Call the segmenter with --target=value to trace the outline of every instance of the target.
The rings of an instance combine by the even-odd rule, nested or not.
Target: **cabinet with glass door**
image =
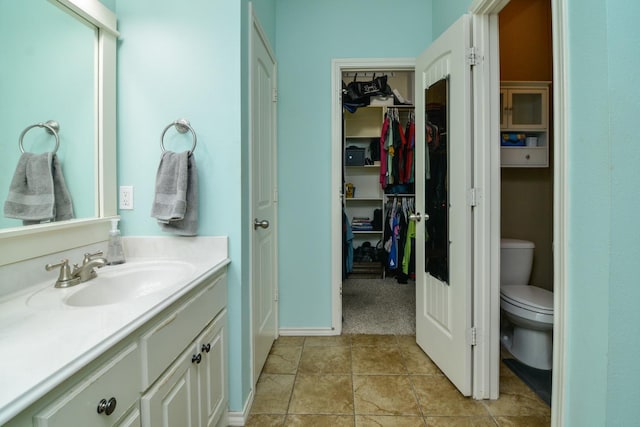
[[[510,82],[502,81],[501,85],[500,98],[500,127],[501,163],[502,167],[549,167],[549,82]]]

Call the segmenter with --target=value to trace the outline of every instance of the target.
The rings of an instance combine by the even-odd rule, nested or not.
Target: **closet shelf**
[[[363,234],[361,235],[368,234],[375,234],[380,235],[384,232],[380,230],[352,230],[352,233],[355,234]]]
[[[383,200],[382,198],[378,197],[363,197],[349,198],[345,197],[344,200],[348,202],[348,201],[359,202],[372,202],[370,201],[378,202]]]

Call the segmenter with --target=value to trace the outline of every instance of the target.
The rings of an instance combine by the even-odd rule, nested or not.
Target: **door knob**
[[[270,225],[268,220],[262,220],[254,219],[254,230],[255,230],[259,227],[263,228],[264,229],[268,228],[269,226]]]
[[[409,215],[409,220],[411,221],[420,222],[423,217],[425,220],[425,221],[429,219],[429,215],[427,214],[422,215],[418,212],[414,213]]]

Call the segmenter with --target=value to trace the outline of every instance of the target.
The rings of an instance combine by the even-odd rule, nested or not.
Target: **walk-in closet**
[[[408,218],[415,210],[414,177],[415,117],[412,99],[414,91],[414,70],[400,70],[351,70],[342,72],[342,128],[343,160],[342,164],[343,272],[342,302],[343,306],[343,333],[394,334],[415,334],[415,228]]]

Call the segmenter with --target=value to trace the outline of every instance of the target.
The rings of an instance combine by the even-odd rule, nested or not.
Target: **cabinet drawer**
[[[208,323],[226,306],[227,294],[225,274],[216,279],[175,311],[160,321],[149,331],[141,337],[142,365],[142,390],[146,390],[179,355],[185,348]]]
[[[137,343],[133,343],[115,357],[96,370],[87,378],[81,382],[62,398],[57,400],[34,417],[34,427],[66,427],[76,425],[82,425],[95,427],[112,426],[135,404],[139,396],[140,370],[140,353]],[[103,398],[108,402],[111,398],[115,398],[115,410],[109,416],[104,412],[98,414],[98,405]]]
[[[548,166],[548,153],[545,147],[501,147],[501,162],[502,166],[537,167],[544,167]]]

